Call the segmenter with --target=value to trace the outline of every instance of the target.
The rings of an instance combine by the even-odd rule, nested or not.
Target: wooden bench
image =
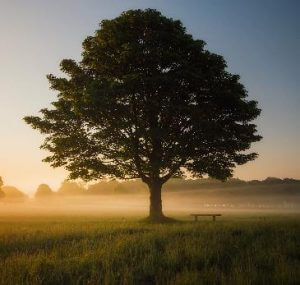
[[[213,221],[217,220],[216,219],[216,216],[221,216],[221,214],[191,214],[191,216],[194,216],[195,221],[198,221],[198,217],[201,216],[212,216]]]

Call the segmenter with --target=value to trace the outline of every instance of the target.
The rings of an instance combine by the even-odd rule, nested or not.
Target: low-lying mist
[[[117,194],[115,195],[83,196],[69,197],[55,197],[48,199],[38,199],[30,198],[23,202],[17,202],[4,201],[0,202],[0,215],[74,215],[104,215],[117,216],[148,215],[149,195],[145,194]],[[260,197],[262,199],[246,197],[245,198],[235,197],[229,199],[228,195],[215,195],[216,190],[208,194],[195,191],[188,191],[184,192],[165,192],[162,196],[164,212],[168,215],[173,213],[184,214],[188,214],[198,212],[212,213],[213,212],[254,212],[258,211],[275,212],[300,212],[300,196],[292,202],[288,202],[282,199],[281,204],[278,198]]]
[[[300,181],[292,179],[269,178],[263,181],[253,181],[247,182],[237,179],[233,179],[225,183],[210,179],[185,180],[179,179],[171,179],[163,188],[162,194],[163,208],[166,214],[178,213],[187,214],[195,212],[241,212],[245,211],[294,212],[300,212]],[[147,215],[149,206],[149,193],[146,185],[140,181],[136,180],[122,183],[114,181],[110,182],[101,181],[89,186],[80,183],[65,181],[57,191],[52,191],[48,185],[42,183],[38,188],[34,197],[29,197],[14,187],[8,186],[1,187],[4,194],[0,201],[0,215],[111,215],[124,216],[140,214]]]

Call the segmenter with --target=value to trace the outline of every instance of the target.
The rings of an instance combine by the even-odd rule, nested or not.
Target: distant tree
[[[134,188],[130,187],[130,185],[129,185],[125,182],[121,183],[117,183],[119,184],[114,188],[114,193],[117,194],[135,194],[136,192]]]
[[[50,187],[46,184],[40,184],[37,189],[35,194],[35,198],[42,199],[52,197],[54,193],[53,192]]]
[[[295,179],[291,178],[284,178],[282,181],[285,183],[295,184],[300,183],[300,180]]]
[[[5,195],[5,200],[7,200],[13,202],[22,202],[28,197],[24,193],[17,188],[13,186],[3,186],[2,189]]]
[[[60,194],[68,196],[73,196],[84,195],[85,193],[85,188],[81,185],[78,183],[71,181],[66,180],[65,179],[58,190],[58,194]]]
[[[117,187],[119,183],[116,181],[100,181],[96,183],[89,186],[87,190],[87,194],[94,195],[101,195],[114,194],[114,190],[116,186]]]
[[[87,188],[86,194],[91,195],[101,195],[114,194],[131,193],[133,194],[139,192],[139,193],[144,192],[145,188],[146,185],[140,180],[139,179],[135,179],[135,180],[124,181],[121,183],[117,181],[111,180],[113,181],[100,181],[96,183],[89,185],[88,190]]]
[[[4,184],[1,175],[0,178],[0,199],[5,197],[5,193],[3,192],[1,188],[3,185]]]
[[[273,177],[268,177],[262,182],[269,184],[276,184],[283,183],[283,180],[279,179],[281,178]]]
[[[251,185],[252,184],[253,185],[257,185],[262,183],[262,181],[258,180],[252,180],[247,183]]]
[[[128,190],[124,185],[121,184],[123,183],[119,183],[114,189],[114,193],[119,194],[125,194],[130,192],[129,188]]]
[[[4,198],[5,197],[5,193],[0,189],[0,199]]]
[[[130,189],[130,192],[133,193],[148,193],[148,188],[146,184],[141,181],[141,179],[137,179],[133,180],[128,180],[122,183],[122,186],[123,184],[125,188]]]
[[[58,92],[58,100],[52,103],[53,109],[41,109],[41,116],[29,116],[24,118],[26,122],[47,136],[42,147],[53,154],[43,160],[55,167],[64,166],[70,173],[70,178],[99,179],[103,177],[125,179],[141,178],[149,187],[150,195],[150,219],[160,221],[164,219],[162,208],[161,193],[162,185],[172,177],[183,177],[187,174],[194,177],[200,177],[205,174],[218,179],[224,180],[232,176],[233,168],[238,164],[243,164],[256,158],[257,153],[245,153],[250,147],[252,142],[260,141],[261,137],[256,133],[256,125],[252,122],[260,113],[256,101],[247,99],[247,92],[239,80],[239,76],[226,71],[226,63],[222,56],[210,52],[204,48],[205,44],[202,40],[196,40],[188,34],[180,21],[167,18],[155,10],[130,10],[111,20],[103,20],[99,30],[83,42],[82,60],[78,63],[70,59],[61,60],[61,69],[68,77],[60,78],[53,75],[48,75],[51,88]]]

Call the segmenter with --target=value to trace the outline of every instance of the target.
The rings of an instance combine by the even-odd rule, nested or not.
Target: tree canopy
[[[154,200],[160,200],[161,185],[172,177],[200,177],[204,175],[224,180],[232,175],[233,168],[256,158],[257,154],[248,151],[252,143],[261,139],[256,130],[256,126],[252,121],[261,113],[256,101],[247,99],[247,92],[238,75],[229,73],[224,58],[205,49],[205,42],[192,38],[180,21],[168,18],[155,10],[130,10],[111,20],[103,20],[94,35],[86,38],[83,43],[82,59],[79,63],[71,59],[62,59],[60,67],[67,77],[60,77],[50,74],[48,78],[52,89],[58,93],[57,100],[52,103],[52,108],[41,109],[41,115],[24,117],[26,122],[47,136],[42,147],[51,153],[45,160],[54,167],[64,166],[70,173],[70,178],[97,179],[105,177],[125,179],[140,178],[149,185],[151,193],[160,193]]]

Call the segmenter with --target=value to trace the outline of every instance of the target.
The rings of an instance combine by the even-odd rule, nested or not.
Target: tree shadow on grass
[[[152,217],[147,217],[139,221],[140,223],[149,224],[181,224],[186,222],[184,221],[183,221],[168,217],[164,216],[161,217],[153,219]]]

